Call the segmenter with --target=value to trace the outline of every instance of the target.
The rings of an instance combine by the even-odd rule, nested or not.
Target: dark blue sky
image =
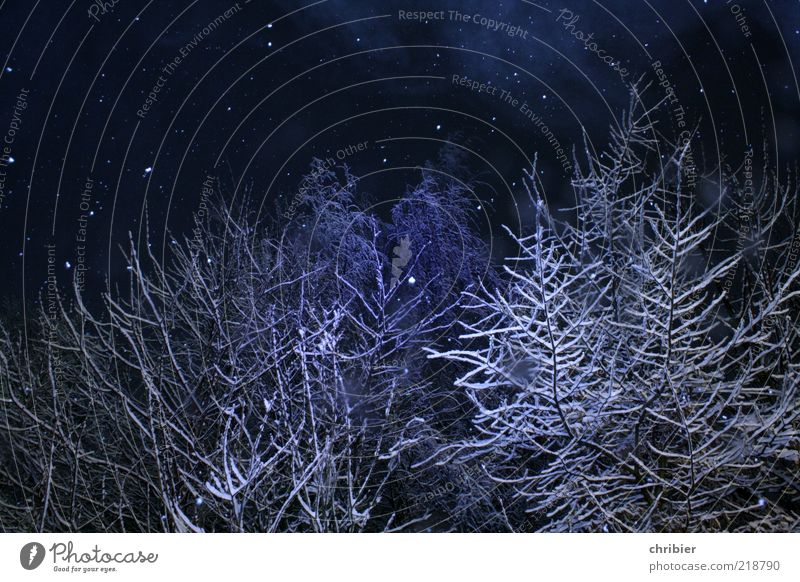
[[[653,104],[665,96],[658,82],[666,78],[690,123],[700,129],[692,144],[698,163],[712,171],[721,163],[739,165],[749,144],[783,172],[798,159],[799,95],[796,64],[800,61],[800,5],[799,1],[683,2],[671,0],[447,2],[291,1],[166,1],[120,0],[103,10],[98,3],[2,0],[0,6],[3,70],[0,76],[0,134],[13,130],[0,203],[0,263],[5,295],[34,299],[46,276],[47,244],[54,244],[58,275],[66,281],[83,252],[88,289],[100,289],[126,271],[120,248],[130,232],[140,241],[146,201],[154,248],[189,230],[209,175],[220,181],[230,197],[249,185],[264,214],[274,213],[276,201],[289,198],[314,157],[345,160],[376,201],[397,197],[419,176],[413,168],[435,159],[447,140],[459,145],[480,185],[475,191],[490,210],[485,219],[495,226],[515,222],[522,170],[537,151],[549,201],[566,206],[571,200],[570,180],[552,139],[568,152],[585,130],[592,144],[601,149],[608,129],[628,103],[629,81],[640,77],[651,84],[643,99]],[[676,116],[663,109],[658,120],[665,135],[678,136]],[[428,20],[416,20],[414,12],[431,12]]]

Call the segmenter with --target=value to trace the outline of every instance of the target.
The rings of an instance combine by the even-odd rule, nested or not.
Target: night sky
[[[696,163],[710,176],[698,186],[698,196],[720,196],[719,168],[738,167],[752,145],[757,169],[766,162],[785,177],[798,159],[800,8],[798,0],[740,1],[627,0],[554,2],[550,0],[458,1],[440,2],[340,0],[307,1],[121,0],[114,2],[0,0],[0,41],[3,46],[0,76],[0,133],[4,139],[0,172],[0,275],[4,296],[34,302],[46,281],[48,256],[53,256],[62,286],[68,284],[78,264],[84,265],[85,289],[99,292],[125,278],[128,233],[144,245],[146,224],[157,256],[175,239],[190,235],[193,220],[211,183],[233,202],[249,188],[257,211],[278,221],[276,208],[291,198],[314,157],[348,164],[363,190],[379,202],[393,200],[419,179],[419,167],[435,160],[445,146],[462,152],[488,230],[525,221],[521,175],[536,153],[548,203],[565,208],[573,202],[570,184],[573,144],[601,149],[630,99],[630,84],[639,78],[643,101],[654,106],[673,89],[675,97],[656,112],[661,133],[677,142],[684,126],[697,129],[691,143]]]

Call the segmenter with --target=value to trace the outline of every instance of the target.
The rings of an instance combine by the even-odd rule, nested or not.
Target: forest
[[[445,159],[425,165],[386,215],[377,214],[348,168],[315,160],[290,208],[274,208],[278,220],[254,217],[255,192],[231,205],[219,188],[194,236],[172,241],[164,262],[148,244],[127,248],[129,287],[90,301],[79,287],[60,289],[50,309],[44,297],[27,326],[7,317],[0,334],[0,525],[5,532],[389,532],[412,531],[509,532],[800,532],[800,368],[798,192],[796,183],[778,182],[769,166],[757,170],[758,182],[734,169],[726,172],[718,200],[696,196],[697,170],[688,145],[663,139],[640,104],[633,102],[599,154],[577,143],[572,150],[574,206],[553,209],[542,193],[536,163],[523,176],[524,229],[501,232],[514,249],[498,261],[477,222],[472,178],[457,174]]]

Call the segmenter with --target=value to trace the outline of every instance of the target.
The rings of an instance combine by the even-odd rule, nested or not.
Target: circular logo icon
[[[21,550],[20,555],[20,562],[23,568],[27,570],[33,570],[40,566],[45,557],[45,547],[41,544],[36,542],[32,542],[24,545]]]

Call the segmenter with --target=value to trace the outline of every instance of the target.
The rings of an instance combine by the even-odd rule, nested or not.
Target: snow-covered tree
[[[520,251],[499,270],[491,267],[475,221],[478,205],[467,172],[429,165],[383,219],[374,213],[350,171],[315,162],[294,200],[288,223],[270,226],[255,221],[247,203],[230,210],[220,201],[196,238],[169,245],[169,261],[161,265],[147,245],[129,248],[129,288],[105,296],[103,309],[89,309],[79,292],[60,299],[58,312],[0,332],[0,527],[8,531],[598,531],[786,531],[800,528],[800,329],[797,322],[800,282],[797,193],[767,174],[760,188],[747,192],[732,170],[724,180],[725,196],[707,208],[692,189],[693,178],[686,147],[670,147],[635,100],[602,154],[587,153],[573,180],[577,201],[563,219],[548,207],[538,187],[536,166],[523,178],[532,210],[524,234],[508,232]],[[456,166],[464,160],[449,152],[442,163]]]
[[[797,323],[791,306],[797,303],[799,268],[780,258],[780,247],[763,240],[793,192],[777,189],[767,211],[759,216],[760,235],[711,253],[715,234],[722,232],[732,210],[700,209],[685,186],[685,149],[674,149],[651,174],[648,157],[654,150],[646,114],[633,107],[605,153],[588,159],[588,169],[574,179],[579,198],[574,224],[556,223],[537,190],[535,168],[526,180],[536,213],[531,233],[517,239],[522,255],[505,269],[512,285],[501,291],[485,290],[473,297],[487,316],[465,325],[464,337],[481,342],[467,349],[434,350],[430,357],[466,363],[470,369],[456,381],[478,409],[472,420],[477,433],[458,442],[444,444],[429,459],[438,465],[479,459],[499,490],[509,490],[542,531],[654,531],[785,530],[798,528],[798,428]],[[748,288],[760,290],[744,298],[730,283],[759,242],[765,249],[760,272]],[[741,317],[724,305],[748,303]]]

